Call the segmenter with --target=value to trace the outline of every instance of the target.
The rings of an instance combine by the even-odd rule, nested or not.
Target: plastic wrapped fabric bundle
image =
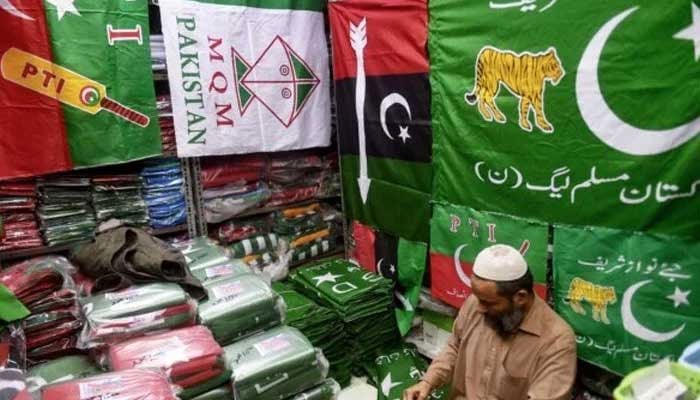
[[[245,263],[239,260],[234,260],[231,256],[231,252],[223,247],[219,246],[212,240],[204,237],[200,237],[179,245],[188,265],[191,274],[206,286],[214,282],[224,278],[236,276],[252,272]]]
[[[95,347],[103,344],[112,343],[149,332],[186,326],[193,325],[196,318],[196,303],[177,284],[169,283],[155,283],[136,286],[117,292],[105,293],[82,299],[81,304],[86,319],[86,323],[80,338],[80,347],[85,348]]]
[[[341,388],[337,381],[332,379],[328,379],[317,386],[302,392],[287,399],[288,400],[336,400],[340,392]]]
[[[199,323],[208,327],[212,332],[219,343],[226,344],[265,330],[280,324],[284,321],[285,311],[284,301],[271,289],[269,285],[257,276],[249,274],[219,280],[206,288],[210,298],[199,305],[198,316]]]
[[[90,377],[57,383],[43,387],[41,391],[41,400],[73,400],[96,399],[145,400],[177,400],[176,393],[165,375],[161,372],[146,370],[131,369],[117,372],[98,375]]]
[[[287,398],[319,384],[325,380],[328,372],[328,363],[320,350],[315,349],[305,336],[295,328],[282,326],[224,347],[227,361],[233,371],[234,397],[239,400],[275,400]]]
[[[227,194],[217,197],[210,197],[204,201],[204,210],[207,223],[219,223],[265,203],[270,197],[270,190],[265,182],[260,181],[256,183],[238,187],[238,190],[233,191],[229,190]],[[205,192],[204,196],[207,196]]]
[[[234,258],[242,258],[249,255],[271,251],[275,251],[277,249],[279,242],[279,238],[275,233],[265,234],[251,237],[238,242],[234,243],[229,246]]]
[[[271,226],[268,216],[263,216],[239,220],[231,220],[220,225],[217,230],[217,236],[220,241],[225,244],[229,244],[235,242],[254,236],[271,232]]]
[[[108,346],[107,353],[107,363],[112,371],[118,371],[133,368],[149,369],[154,368],[162,369],[173,383],[184,390],[178,396],[183,399],[188,399],[213,389],[225,383],[230,379],[231,371],[227,369],[223,355],[223,350],[215,340],[210,331],[201,325],[164,332],[160,334],[150,335],[129,340]]]
[[[35,304],[43,301],[53,293],[64,288],[74,288],[74,282],[71,275],[77,272],[76,268],[64,257],[56,256],[45,256],[30,259],[10,267],[0,272],[0,283],[7,287],[17,298],[31,310]]]
[[[202,160],[201,172],[202,184],[205,189],[213,188],[234,182],[255,182],[263,179],[266,168],[266,160],[264,156],[254,155],[244,155],[233,158],[229,157],[207,157]]]
[[[34,392],[38,390],[42,387],[53,383],[92,376],[100,374],[101,370],[91,361],[89,357],[82,355],[75,355],[60,358],[43,363],[29,369],[27,373],[27,385],[30,392]]]
[[[229,400],[234,399],[233,390],[230,383],[225,385],[224,385],[197,396],[190,400]]]
[[[37,180],[40,202],[37,212],[46,244],[52,246],[79,241],[87,240],[93,237],[97,225],[94,212],[90,205],[90,180],[87,178],[64,176]]]
[[[170,159],[160,162],[152,163],[143,169],[140,175],[143,182],[143,195],[148,208],[151,227],[158,229],[165,228],[179,225],[185,223],[187,215],[186,210],[182,173],[179,161],[176,159]]]
[[[292,252],[291,263],[297,263],[325,254],[329,253],[335,250],[335,241],[327,240],[322,240],[313,242],[304,246],[298,247],[293,249]]]
[[[39,225],[34,211],[36,207],[36,199],[35,184],[31,182],[8,182],[4,183],[0,183],[0,251],[7,251],[41,246],[43,242],[41,236],[39,229]]]
[[[269,200],[265,205],[265,207],[275,207],[287,204],[313,199],[317,195],[319,188],[317,183],[310,184],[299,186],[295,185],[291,186],[270,185],[271,195]]]
[[[5,400],[31,400],[32,398],[28,390],[26,382],[26,378],[23,370],[12,368],[0,368],[0,399]]]

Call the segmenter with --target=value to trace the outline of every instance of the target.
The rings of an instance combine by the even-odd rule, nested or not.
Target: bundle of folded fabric
[[[202,160],[201,169],[201,181],[204,188],[209,189],[222,186],[233,183],[253,183],[264,179],[267,164],[265,156],[255,155],[243,155],[245,156],[227,157],[207,157]]]
[[[229,400],[234,399],[232,384],[229,382],[226,384],[218,387],[212,390],[206,392],[191,399],[193,400]]]
[[[282,185],[292,185],[307,179],[310,176],[318,175],[322,170],[324,166],[323,160],[320,156],[309,151],[297,151],[277,154],[274,153],[268,164],[267,175],[270,183]]]
[[[268,201],[264,205],[264,207],[276,207],[288,204],[309,200],[318,196],[319,185],[317,180],[305,180],[300,182],[288,185],[270,184],[270,196]]]
[[[150,47],[152,67],[152,71],[162,71],[167,69],[165,50],[164,39],[162,34],[150,34]]]
[[[200,326],[195,326],[168,331],[163,333],[136,338],[108,346],[106,363],[112,371],[119,371],[134,368],[163,370],[173,384],[182,389],[178,396],[182,399],[190,399],[225,384],[231,378],[231,371],[227,369],[223,355],[223,350],[206,327]]]
[[[0,271],[0,283],[6,287],[26,306],[33,312],[47,311],[53,308],[62,307],[71,304],[66,302],[58,303],[52,302],[47,305],[48,301],[52,299],[54,293],[60,293],[64,288],[71,289],[75,287],[72,275],[78,271],[66,258],[58,256],[43,256],[27,260]]]
[[[287,399],[290,400],[336,400],[341,390],[341,385],[333,379],[327,379],[319,385],[299,393]]]
[[[325,204],[315,203],[307,206],[287,209],[279,211],[274,214],[273,231],[287,238],[292,253],[290,262],[296,263],[334,251],[336,246],[336,242],[334,233],[337,228],[333,222],[335,217],[333,208]]]
[[[20,369],[10,368],[0,368],[0,399],[5,400],[32,400],[32,398],[27,387],[26,378],[24,371]]]
[[[47,245],[52,246],[91,239],[97,226],[94,212],[90,204],[91,197],[90,182],[89,178],[71,177],[66,176],[43,179],[38,179],[38,186],[40,202],[37,212],[40,222],[42,232]]]
[[[0,183],[0,251],[5,251],[22,249],[27,248],[38,247],[43,244],[37,220],[34,211],[36,208],[36,198],[37,196],[35,183],[30,181],[17,181]]]
[[[176,148],[176,140],[173,116],[171,100],[169,95],[159,95],[156,99],[156,106],[158,113],[162,148],[163,154],[167,156],[176,156],[177,153]]]
[[[272,290],[268,284],[260,278],[251,274],[245,274],[219,280],[207,286],[208,299],[200,304],[198,310],[198,319],[199,323],[209,328],[218,342],[222,344],[227,344],[278,325],[283,323],[285,314],[285,304],[278,294]]]
[[[135,283],[144,283],[165,281],[183,284],[197,297],[203,296],[200,282],[190,274],[185,258],[180,251],[154,236],[138,228],[122,227],[98,235],[93,242],[82,245],[73,250],[71,259],[85,274],[95,279],[92,293],[120,290],[130,286]]]
[[[271,231],[271,223],[269,215],[265,215],[261,216],[253,217],[242,219],[236,219],[225,222],[218,226],[217,231],[217,237],[222,244],[229,244],[235,242],[257,235],[268,233]]]
[[[234,398],[241,400],[276,400],[291,397],[324,382],[328,372],[328,363],[320,349],[315,349],[305,336],[295,328],[283,326],[237,342],[224,348],[226,359],[233,372]]]
[[[115,399],[134,400],[138,399],[159,400],[177,400],[175,389],[161,371],[131,369],[122,371],[97,375],[89,377],[51,384],[41,388],[41,400],[73,400],[96,399]]]
[[[98,223],[102,223],[112,219],[120,220],[120,224],[135,226],[147,226],[149,221],[148,216],[148,210],[141,191],[142,184],[139,175],[115,175],[111,176],[101,176],[92,178],[92,203]]]
[[[27,386],[30,392],[36,392],[42,387],[57,382],[88,377],[100,374],[101,370],[94,364],[88,356],[82,355],[73,355],[59,358],[39,364],[31,368],[27,372]]]
[[[267,252],[275,252],[280,244],[279,237],[273,233],[267,233],[269,234],[264,234],[253,236],[231,244],[228,248],[229,248],[234,258],[243,258],[255,254],[261,254]]]
[[[336,240],[330,239],[323,239],[309,244],[292,249],[292,254],[289,262],[293,264],[298,264],[317,257],[332,253],[336,250],[337,246]]]
[[[352,359],[346,347],[344,326],[339,314],[329,308],[321,306],[295,289],[290,283],[276,282],[271,287],[283,298],[287,307],[286,324],[300,330],[315,347],[321,348],[330,365],[329,375],[338,381],[343,386],[350,384]]]
[[[204,237],[200,237],[178,245],[182,252],[187,262],[189,270],[194,277],[198,279],[206,286],[211,284],[219,280],[243,274],[251,273],[251,270],[242,261],[233,259],[230,251],[218,245],[214,242]]]
[[[317,195],[317,197],[326,197],[339,196],[341,193],[341,178],[339,169],[339,165],[337,153],[331,153],[323,157],[323,171],[320,179],[319,188]]]
[[[143,182],[143,193],[148,209],[150,224],[153,228],[158,229],[172,227],[186,223],[187,216],[182,173],[179,161],[175,159],[165,159],[167,160],[152,163],[145,167],[140,174]]]
[[[344,322],[344,327],[347,337],[348,351],[353,357],[353,367],[357,368],[362,361],[372,356],[375,350],[395,343],[399,338],[393,307],[392,291],[394,286],[391,281],[373,273],[364,271],[346,260],[339,259],[295,270],[290,277],[295,287],[303,293],[338,312]]]
[[[79,299],[86,319],[85,326],[81,335],[79,345],[83,348],[90,348],[99,346],[104,344],[113,343],[150,332],[193,325],[196,319],[196,304],[183,289],[176,284],[170,283],[153,283],[151,284],[133,286],[118,292],[104,293]]]
[[[295,236],[304,234],[318,230],[326,227],[321,210],[321,203],[314,203],[309,205],[301,207],[288,208],[278,211],[273,214],[272,230],[276,233],[282,236]]]
[[[248,210],[258,207],[270,198],[270,191],[267,184],[261,181],[253,183],[235,183],[220,187],[209,189],[205,189],[203,193],[205,218],[208,223],[219,223],[236,216]]]

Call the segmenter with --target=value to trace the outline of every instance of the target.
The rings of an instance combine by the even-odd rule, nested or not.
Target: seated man
[[[433,389],[451,382],[450,399],[457,400],[495,399],[510,400],[548,400],[568,399],[575,379],[576,363],[576,343],[572,329],[533,292],[533,278],[523,257],[516,249],[505,245],[495,245],[480,251],[473,265],[472,294],[464,303],[455,321],[452,334],[445,349],[433,362],[420,382],[405,391],[403,400],[426,400]]]

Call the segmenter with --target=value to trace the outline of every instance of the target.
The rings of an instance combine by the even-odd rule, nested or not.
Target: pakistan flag
[[[700,329],[700,299],[696,298],[700,282],[700,245],[658,235],[634,234],[614,229],[557,227],[554,232],[554,279],[556,311],[569,323],[576,333],[579,357],[615,372],[625,374],[665,358],[678,359],[685,347],[697,340]]]
[[[430,55],[434,144],[434,198],[480,210],[501,212],[550,222],[603,226],[700,238],[700,156],[700,2],[696,0],[659,1],[647,0],[618,0],[577,2],[558,0],[511,1],[507,0],[434,0],[430,2]]]

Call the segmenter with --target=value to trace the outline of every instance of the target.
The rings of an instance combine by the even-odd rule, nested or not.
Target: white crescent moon
[[[637,283],[629,287],[624,293],[621,308],[622,319],[625,330],[631,334],[643,340],[650,342],[659,343],[666,342],[673,339],[681,333],[685,327],[685,323],[679,327],[672,331],[663,333],[654,331],[647,328],[638,322],[632,313],[632,309],[631,305],[632,299],[637,290],[646,285],[652,282],[652,280],[645,280]]]
[[[456,249],[454,256],[454,264],[455,270],[458,276],[462,282],[466,285],[471,288],[471,280],[467,274],[463,271],[460,260],[460,255],[463,248],[468,246],[467,244],[463,244]]]
[[[376,266],[377,272],[379,275],[384,276],[382,269],[383,258],[381,258],[378,262]]]
[[[398,93],[394,92],[386,96],[382,101],[380,105],[380,121],[382,129],[386,136],[393,140],[394,139],[389,132],[386,123],[386,113],[389,108],[395,104],[402,106],[407,112],[410,120],[412,118],[410,106],[404,96]]]
[[[23,19],[31,21],[35,19],[25,14],[13,6],[9,1],[10,0],[0,0],[0,7],[12,15]]]
[[[665,130],[651,130],[638,128],[627,123],[621,119],[612,111],[602,95],[598,78],[598,68],[599,60],[606,42],[616,27],[627,17],[636,11],[639,7],[632,7],[612,18],[595,34],[584,51],[578,68],[576,80],[576,96],[581,115],[591,131],[602,141],[609,146],[624,153],[635,155],[651,155],[658,154],[671,150],[684,144],[700,133],[700,116],[686,124]]]

